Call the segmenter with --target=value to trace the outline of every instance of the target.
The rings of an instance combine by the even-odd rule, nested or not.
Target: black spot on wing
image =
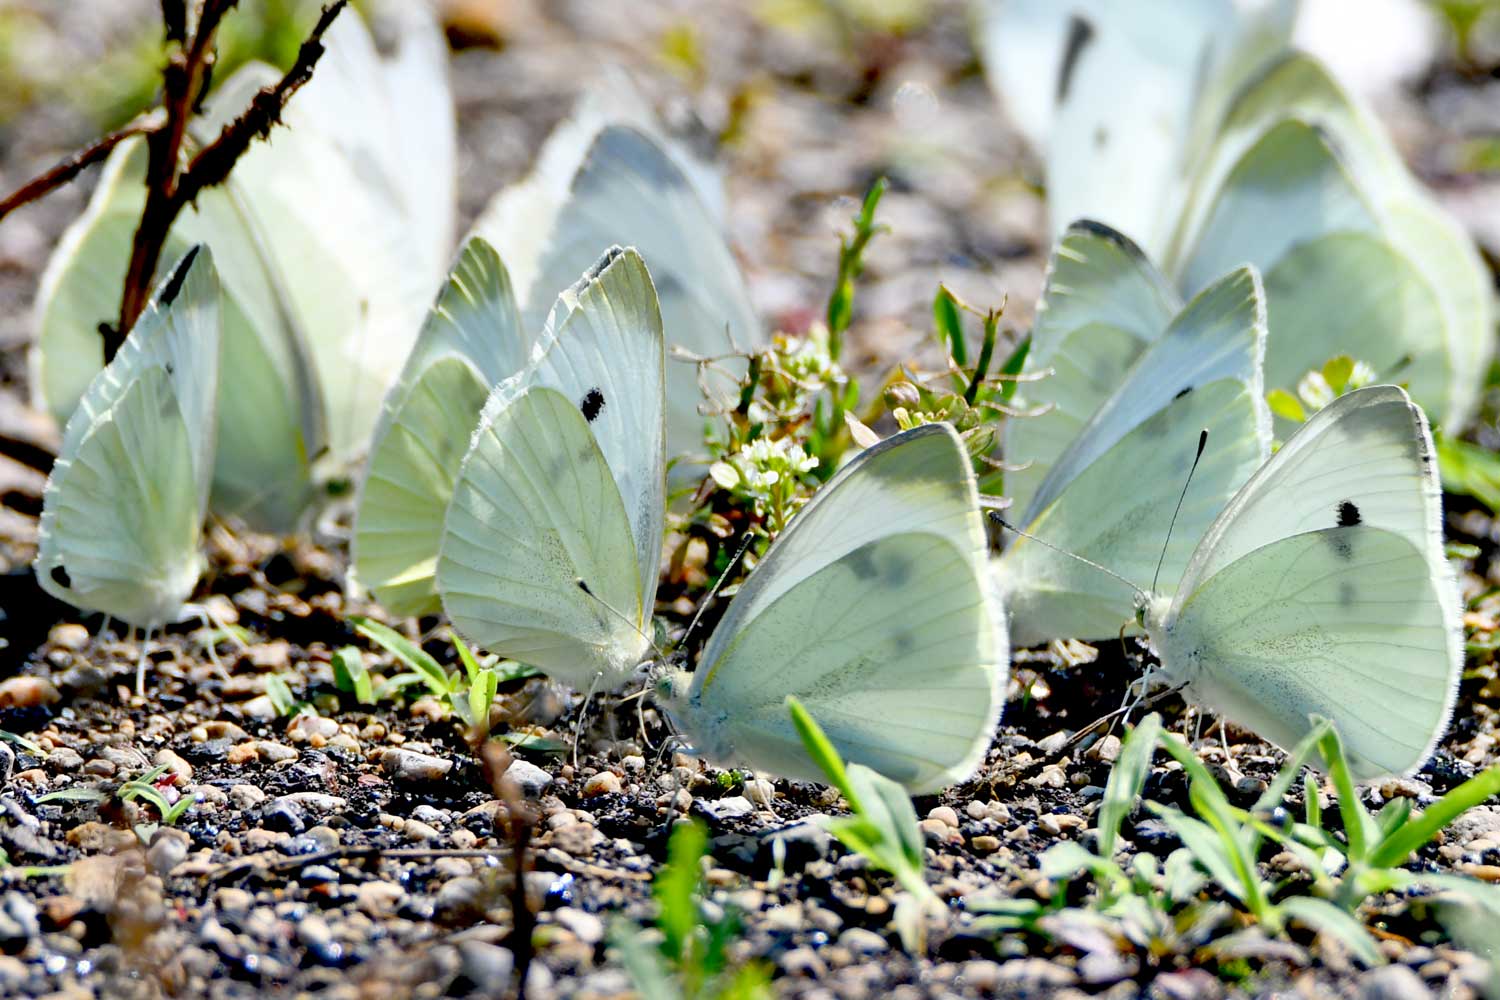
[[[49,574],[50,578],[61,587],[72,589],[72,584],[71,577],[62,565],[58,565],[53,567]]]
[[[1348,499],[1338,504],[1337,513],[1338,517],[1337,522],[1337,527],[1352,527],[1362,523],[1362,516],[1356,504]]]
[[[199,251],[199,246],[194,246],[180,260],[160,292],[158,299],[159,305],[163,307],[170,305],[177,297]]]
[[[173,362],[167,361],[164,366],[165,370],[168,375],[171,375],[175,373],[175,367]]]
[[[1338,600],[1341,607],[1348,608],[1353,606],[1357,597],[1357,589],[1353,582],[1346,580],[1339,583],[1338,592]]]
[[[1088,21],[1075,15],[1070,20],[1063,58],[1057,82],[1056,103],[1061,104],[1067,98],[1078,63],[1079,59],[1092,41],[1094,34],[1094,29]]]
[[[1180,399],[1190,394],[1193,390],[1193,386],[1185,386],[1176,393],[1173,398],[1175,400]]]
[[[590,389],[579,404],[579,408],[587,421],[593,423],[605,406],[605,398],[600,389],[596,387]]]
[[[915,647],[915,641],[910,631],[902,630],[895,635],[893,641],[895,652],[898,657],[904,657],[910,654]]]
[[[858,579],[863,580],[869,580],[875,578],[879,571],[871,554],[869,547],[865,546],[855,550],[846,557],[845,561]]]

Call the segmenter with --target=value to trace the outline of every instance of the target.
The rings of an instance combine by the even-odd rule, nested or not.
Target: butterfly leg
[[[145,677],[151,638],[151,630],[147,629],[140,644],[140,652],[137,664],[136,677],[136,694],[145,697]],[[135,631],[132,627],[132,639]]]

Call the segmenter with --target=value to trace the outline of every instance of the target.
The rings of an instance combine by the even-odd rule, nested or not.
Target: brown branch
[[[182,154],[188,123],[201,97],[214,60],[213,37],[224,14],[235,6],[238,0],[205,0],[192,36],[169,59],[163,73],[163,105],[165,125],[150,135],[146,202],[133,242],[116,327],[103,329],[105,360],[112,358],[145,307],[168,234],[181,211],[205,188],[221,183],[255,138],[264,138],[281,119],[287,100],[309,79],[324,50],[321,38],[349,0],[335,0],[324,7],[318,22],[300,48],[296,60],[279,82],[258,93],[247,110],[223,128],[219,136],[182,168]]]
[[[159,109],[139,116],[123,127],[102,137],[65,158],[46,171],[27,182],[0,202],[0,220],[21,206],[39,199],[72,180],[86,168],[105,159],[122,141],[137,135],[149,134],[163,126],[165,119]]]

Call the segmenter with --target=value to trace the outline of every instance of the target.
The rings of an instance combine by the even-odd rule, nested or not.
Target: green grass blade
[[[1422,847],[1466,811],[1500,793],[1500,765],[1495,765],[1450,791],[1419,815],[1410,819],[1375,846],[1370,854],[1370,864],[1379,867],[1389,867],[1402,864],[1409,855]]]
[[[1387,964],[1374,938],[1361,922],[1329,901],[1311,896],[1293,896],[1282,902],[1279,907],[1285,916],[1319,933],[1338,940],[1365,965],[1371,967]]]
[[[444,696],[450,693],[450,686],[446,672],[436,660],[413,642],[386,626],[362,616],[357,616],[350,619],[357,632],[389,652],[411,670],[419,674],[435,695]]]
[[[839,791],[854,812],[862,812],[861,803],[850,781],[842,759],[821,728],[796,697],[788,695],[786,699],[786,704],[794,726],[810,758],[828,777],[830,785]]]
[[[1160,717],[1156,712],[1144,717],[1126,736],[1115,764],[1107,781],[1099,812],[1098,829],[1098,853],[1105,860],[1112,858],[1122,822],[1133,810],[1138,802],[1150,771],[1151,760],[1159,740],[1162,726]]]

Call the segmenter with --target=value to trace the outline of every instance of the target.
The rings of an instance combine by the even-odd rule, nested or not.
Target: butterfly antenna
[[[582,592],[589,596],[639,634],[648,644],[655,653],[659,659],[665,659],[665,654],[647,634],[628,617],[592,591],[586,582],[581,577],[576,580],[577,585]]]
[[[728,564],[711,589],[700,601],[694,616],[678,645],[681,650],[690,649],[689,640],[695,633],[699,626],[705,612],[719,592],[754,540],[752,535],[748,533],[736,551]]]
[[[1037,543],[1059,554],[1075,560],[1091,567],[1124,584],[1134,592],[1139,594],[1139,588],[1133,583],[1119,574],[1096,562],[1062,548],[1017,527],[998,515],[997,511],[991,509],[987,511],[991,519],[1007,530]]]
[[[1186,479],[1169,526],[1157,567],[1153,579],[1151,589],[1152,594],[1156,593],[1159,576],[1164,563],[1173,530],[1184,501],[1193,476],[1204,452],[1209,432],[1205,427],[1201,432],[1195,456]]]

